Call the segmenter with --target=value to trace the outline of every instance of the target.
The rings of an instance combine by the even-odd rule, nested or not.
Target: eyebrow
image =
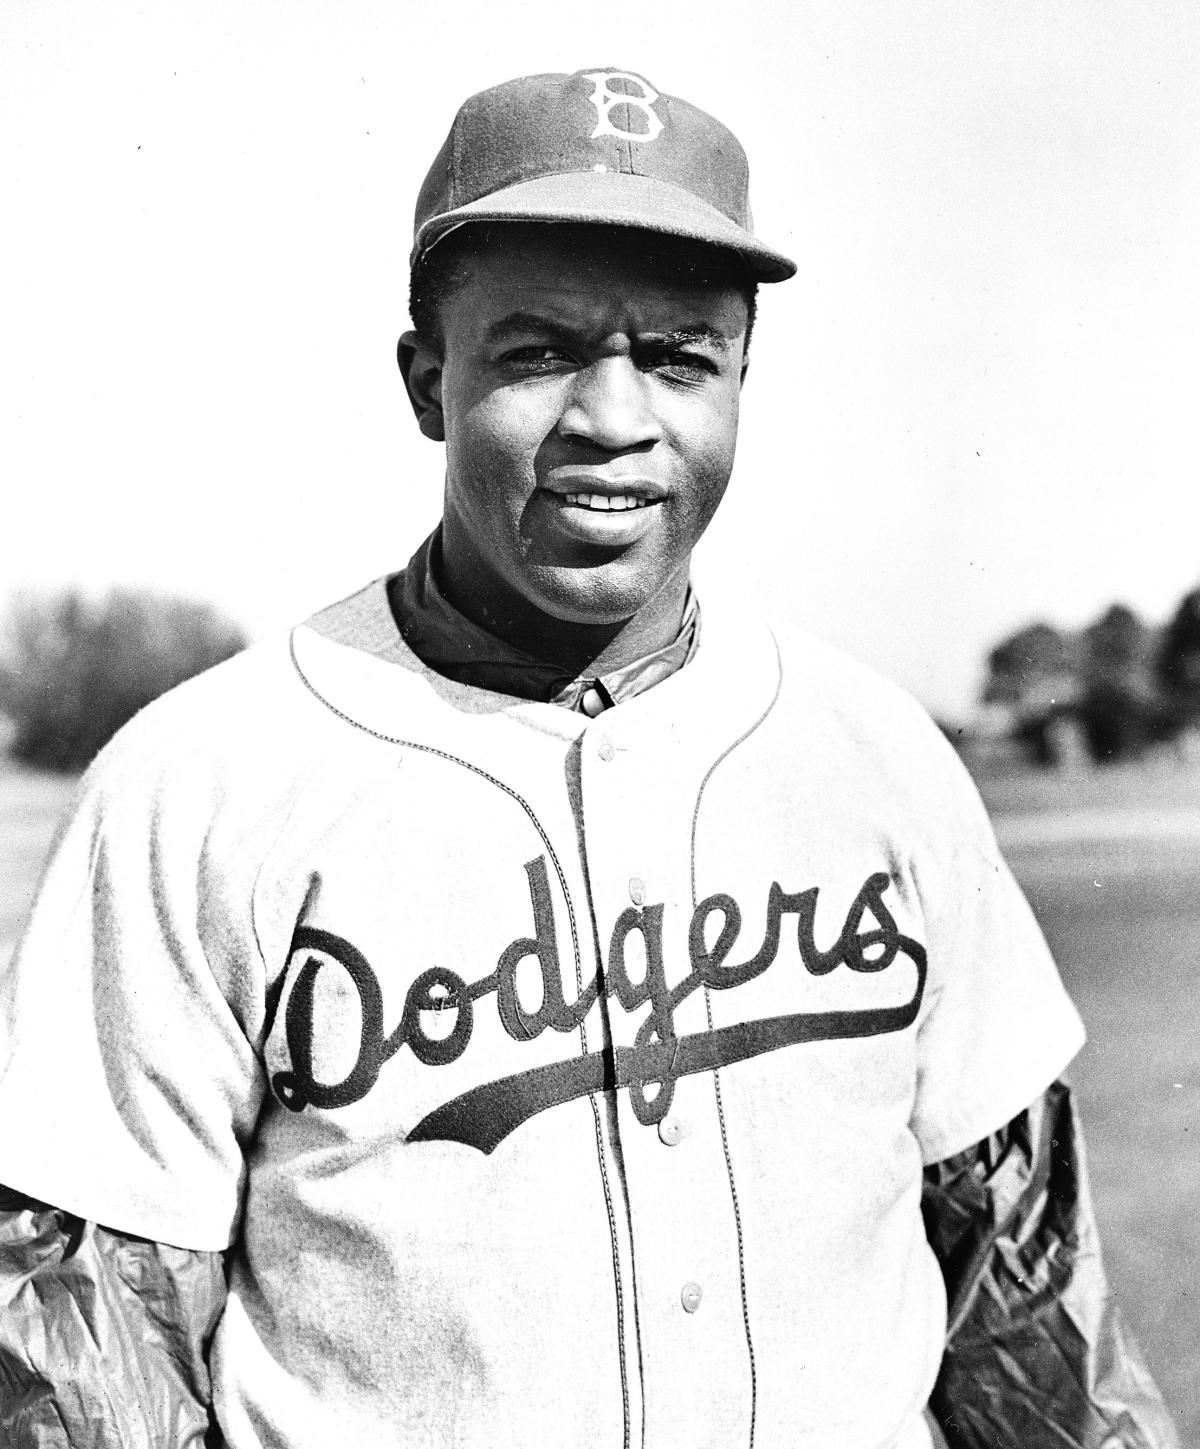
[[[655,341],[661,341],[669,345],[677,345],[697,342],[710,344],[721,350],[728,350],[731,344],[729,339],[708,323],[695,323],[684,326],[654,337]]]
[[[574,338],[574,331],[556,319],[532,312],[516,311],[501,318],[489,326],[485,335],[487,342],[494,343],[515,335],[532,332],[563,339]],[[683,325],[664,332],[655,332],[639,336],[636,340],[644,345],[673,346],[702,343],[724,351],[729,349],[731,341],[709,323],[697,322]]]
[[[487,341],[497,341],[514,334],[526,332],[547,332],[557,335],[563,331],[562,327],[551,319],[535,313],[518,311],[506,315],[489,326],[485,335]]]

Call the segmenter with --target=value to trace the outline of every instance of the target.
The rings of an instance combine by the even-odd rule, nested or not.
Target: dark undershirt
[[[441,525],[416,550],[407,567],[388,582],[388,598],[394,619],[407,645],[430,669],[457,682],[522,698],[553,703],[594,717],[607,708],[646,691],[675,673],[694,657],[700,642],[700,611],[697,599],[689,587],[678,634],[669,644],[605,674],[576,674],[571,668],[514,647],[465,617],[446,597],[441,586]]]

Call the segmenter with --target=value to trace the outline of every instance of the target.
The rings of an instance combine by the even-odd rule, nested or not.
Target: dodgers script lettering
[[[818,887],[791,894],[773,881],[768,894],[764,939],[756,953],[738,962],[731,959],[742,932],[742,911],[732,894],[714,893],[696,905],[687,932],[690,971],[677,985],[669,986],[664,961],[664,905],[656,904],[623,910],[611,930],[606,968],[568,1001],[559,956],[552,894],[544,856],[525,863],[534,934],[511,941],[490,973],[472,982],[438,965],[419,973],[409,986],[397,1026],[386,1034],[383,993],[376,973],[361,952],[339,935],[307,926],[296,928],[287,973],[295,972],[283,1019],[291,1067],[271,1077],[275,1096],[291,1110],[344,1108],[371,1092],[384,1065],[405,1046],[426,1067],[457,1061],[470,1046],[478,1003],[493,995],[502,1027],[515,1042],[529,1042],[547,1030],[565,1034],[579,1029],[601,993],[631,1014],[647,1006],[632,1047],[612,1046],[482,1084],[431,1112],[408,1134],[408,1141],[453,1140],[489,1152],[538,1111],[602,1090],[626,1089],[638,1121],[647,1127],[661,1121],[670,1108],[677,1079],[803,1043],[872,1036],[903,1030],[915,1021],[924,991],[927,957],[922,945],[900,931],[884,899],[892,878],[881,871],[868,876],[848,909],[841,932],[824,950],[815,939]],[[677,1007],[698,989],[735,990],[763,974],[777,961],[784,916],[794,916],[800,959],[809,975],[823,977],[843,967],[856,974],[883,973],[902,955],[917,968],[912,998],[896,1006],[797,1013],[754,1020],[679,1038],[674,1025]],[[318,1029],[317,982],[322,970],[344,970],[358,994],[360,1029],[356,1060],[340,1082],[321,1082],[314,1073],[313,1050]],[[543,991],[535,1010],[522,1003],[517,968],[526,960],[536,961]],[[628,943],[636,934],[646,969],[637,981],[627,968]],[[422,1018],[431,1011],[446,1030],[431,1035]]]

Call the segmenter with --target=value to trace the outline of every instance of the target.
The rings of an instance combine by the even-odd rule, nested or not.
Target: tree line
[[[97,599],[76,588],[52,594],[22,593],[11,599],[0,617],[0,716],[7,720],[8,752],[23,763],[64,771],[82,770],[124,722],[166,690],[238,652],[247,642],[243,629],[210,604],[144,589],[118,588]]]
[[[1186,593],[1165,627],[1149,624],[1125,603],[1114,603],[1083,629],[1068,632],[1044,621],[1033,622],[997,644],[988,655],[988,676],[983,693],[984,702],[1010,708],[1014,736],[1036,763],[1058,764],[1067,730],[1077,732],[1094,762],[1102,764],[1135,757],[1156,743],[1171,740],[1200,725],[1200,587]]]

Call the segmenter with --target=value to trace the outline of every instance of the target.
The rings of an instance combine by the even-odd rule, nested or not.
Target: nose
[[[651,381],[628,356],[610,356],[593,361],[575,373],[558,426],[559,434],[565,438],[582,439],[608,451],[619,451],[651,444],[662,438],[661,426],[652,406]]]

